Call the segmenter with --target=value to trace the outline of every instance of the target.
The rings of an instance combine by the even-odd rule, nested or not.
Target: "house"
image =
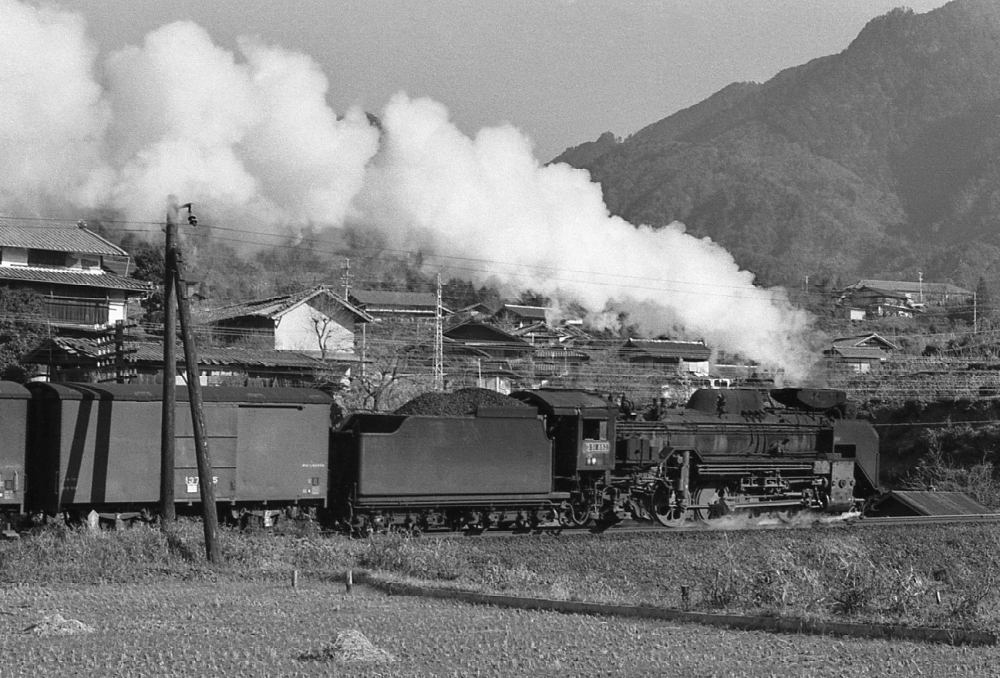
[[[551,328],[544,320],[513,329],[510,333],[528,342],[534,349],[531,358],[534,381],[560,376],[565,376],[578,371],[581,366],[590,360],[590,355],[580,347],[590,343],[591,338],[574,324],[565,324]]]
[[[650,364],[672,366],[679,372],[687,372],[707,376],[710,372],[711,349],[701,342],[680,341],[660,339],[639,339],[631,338],[618,350],[625,360],[635,364]]]
[[[445,352],[454,355],[464,355],[484,356],[494,359],[520,359],[532,353],[533,347],[523,339],[492,325],[472,320],[467,320],[456,323],[444,328]]]
[[[389,319],[398,320],[434,320],[438,314],[437,295],[431,292],[402,292],[371,290],[367,291],[357,290],[351,292],[348,298],[352,305],[363,311],[377,321]],[[442,308],[442,315],[446,316],[451,314],[450,310]]]
[[[493,316],[491,320],[494,324],[498,324],[511,327],[518,329],[531,325],[542,324],[546,324],[546,310],[544,307],[536,306],[509,304],[504,304]]]
[[[841,306],[845,308],[853,307],[862,311],[862,316],[887,317],[885,316],[913,317],[914,312],[919,308],[907,294],[885,288],[863,285],[861,286],[853,286],[846,289],[840,301]],[[856,319],[852,314],[851,319]]]
[[[244,302],[210,310],[200,311],[195,318],[196,323],[210,326],[218,342],[231,345],[251,345],[277,351],[297,351],[326,361],[351,363],[355,362],[355,340],[360,326],[375,321],[372,316],[345,300],[325,286],[321,285],[300,293]]]
[[[553,327],[542,321],[540,321],[512,329],[510,333],[523,339],[534,346],[557,346],[580,345],[590,343],[590,336],[576,325],[569,323]]]
[[[36,373],[43,379],[54,382],[81,382],[92,383],[113,381],[121,374],[129,383],[162,383],[163,343],[146,341],[124,341],[121,360],[115,360],[114,348],[101,340],[90,337],[51,337],[26,357],[26,362],[37,367]],[[327,363],[301,352],[243,347],[213,347],[199,346],[197,350],[199,380],[202,385],[279,386],[307,386],[341,379],[343,375],[340,365]],[[186,381],[186,368],[183,361],[183,352],[178,345],[178,384]]]
[[[42,295],[45,318],[57,331],[92,330],[127,319],[130,305],[154,291],[152,283],[127,278],[131,258],[127,252],[84,227],[60,228],[14,226],[0,219],[0,284],[12,287],[32,289]]]
[[[530,358],[534,350],[532,346],[522,339],[493,325],[474,320],[457,320],[443,330],[443,349],[446,375],[450,387],[477,386],[507,393],[511,392],[516,382],[529,380]]]
[[[868,373],[876,370],[880,364],[888,359],[890,352],[898,351],[899,347],[877,334],[873,333],[859,336],[838,338],[833,341],[831,347],[823,351],[827,359],[828,366],[834,368],[845,368],[856,373]]]
[[[459,316],[470,319],[479,320],[487,320],[495,315],[496,309],[485,303],[481,302],[477,302],[461,308],[454,313],[455,316]]]
[[[944,305],[969,302],[974,298],[974,292],[949,283],[942,283],[926,282],[921,279],[917,281],[904,281],[864,279],[844,289],[845,293],[849,291],[867,287],[883,290],[898,295],[902,295],[910,300],[912,304]]]

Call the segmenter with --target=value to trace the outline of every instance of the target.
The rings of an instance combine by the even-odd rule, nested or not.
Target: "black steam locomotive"
[[[284,512],[311,512],[344,529],[362,533],[386,528],[487,530],[610,524],[627,517],[652,520],[672,528],[693,520],[711,521],[728,514],[775,514],[784,519],[802,510],[840,512],[857,508],[878,491],[878,438],[870,424],[856,418],[842,391],[808,389],[705,389],[695,392],[685,407],[667,407],[661,401],[645,412],[636,412],[629,402],[585,391],[545,389],[515,392],[505,406],[482,406],[463,416],[358,413],[331,427],[332,399],[313,389],[206,388],[203,395],[219,515],[268,517]],[[0,383],[0,421],[5,433],[0,444],[0,508],[8,514],[149,517],[156,512],[159,486],[160,386]],[[197,509],[199,495],[190,418],[179,410],[175,491],[179,509]],[[186,391],[178,389],[178,407],[186,407]]]

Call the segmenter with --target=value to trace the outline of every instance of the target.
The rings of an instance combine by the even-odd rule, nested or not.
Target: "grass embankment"
[[[312,582],[339,580],[347,569],[364,568],[397,578],[472,590],[585,601],[682,607],[681,585],[689,586],[691,609],[746,612],[799,618],[863,621],[1000,630],[1000,601],[995,578],[1000,569],[1000,533],[994,525],[963,525],[942,527],[797,530],[631,535],[611,533],[597,537],[541,535],[496,539],[438,539],[428,536],[415,539],[389,535],[364,540],[324,537],[299,530],[253,533],[221,530],[220,542],[224,563],[213,567],[205,562],[201,529],[197,523],[180,523],[170,536],[153,529],[89,533],[52,528],[15,542],[0,543],[0,583],[130,584],[179,580],[289,582],[293,569]]]

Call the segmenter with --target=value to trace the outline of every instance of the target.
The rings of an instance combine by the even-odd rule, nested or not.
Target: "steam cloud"
[[[790,379],[805,378],[813,356],[806,344],[809,317],[790,306],[782,290],[760,290],[725,250],[708,240],[691,237],[678,222],[657,232],[610,215],[588,173],[565,165],[540,165],[528,140],[511,126],[482,129],[471,139],[450,122],[446,108],[437,102],[397,94],[381,113],[382,131],[372,126],[361,108],[352,108],[340,119],[327,103],[328,80],[310,57],[250,40],[239,41],[239,55],[217,47],[205,31],[193,23],[176,22],[148,34],[143,42],[100,59],[76,15],[0,0],[0,87],[6,93],[0,105],[0,197],[4,211],[110,210],[136,221],[158,221],[169,193],[203,205],[199,211],[215,224],[263,233],[283,233],[299,227],[356,225],[378,230],[396,247],[420,250],[433,269],[483,282],[487,280],[550,295],[560,303],[579,302],[590,311],[592,321],[616,322],[621,313],[648,334],[704,339],[710,344],[783,369]]]

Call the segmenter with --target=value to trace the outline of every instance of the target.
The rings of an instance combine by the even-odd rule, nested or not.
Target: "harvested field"
[[[506,539],[411,539],[387,534],[362,541],[317,535],[306,524],[285,526],[270,532],[220,531],[224,564],[206,565],[200,523],[182,521],[170,536],[152,529],[92,533],[50,528],[0,546],[0,675],[501,675],[752,675],[934,675],[998,675],[997,648],[968,648],[729,631],[684,624],[495,609],[451,602],[388,597],[358,585],[353,596],[344,595],[343,575],[348,568],[366,568],[386,577],[436,586],[568,600],[681,607],[680,584],[690,586],[693,610],[1000,631],[1000,602],[993,574],[1000,569],[1000,539],[994,525],[962,525],[930,528],[793,530],[603,536],[527,535]],[[59,629],[67,621],[93,630],[69,635],[30,633],[31,627]]]
[[[569,676],[592,675],[637,676],[665,675],[706,676],[909,676],[915,675],[994,676],[1000,668],[995,648],[971,648],[732,631],[681,624],[621,620],[541,612],[527,612],[409,598],[391,598],[362,587],[345,596],[342,585],[305,579],[296,590],[285,584],[250,582],[167,582],[153,585],[21,586],[4,588],[0,618],[0,670],[4,676],[269,676]],[[86,621],[96,631],[76,636],[38,636],[18,632],[32,621],[56,612]]]

